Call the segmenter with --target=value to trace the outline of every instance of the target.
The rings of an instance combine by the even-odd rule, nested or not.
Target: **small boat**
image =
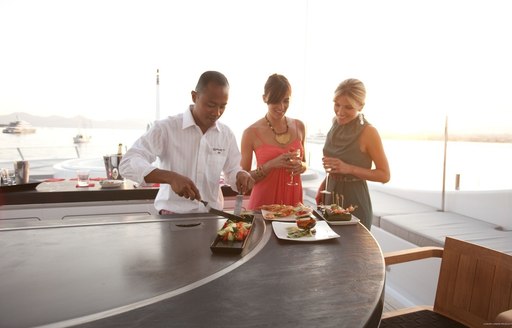
[[[86,143],[90,141],[91,137],[91,136],[86,135],[82,134],[77,134],[77,135],[73,137],[73,142],[76,144]]]
[[[324,133],[320,132],[313,134],[308,136],[306,139],[307,142],[319,144],[324,144],[326,139],[326,135]]]
[[[18,121],[10,122],[9,125],[5,128],[4,128],[2,132],[4,133],[15,134],[20,134],[35,133],[36,129],[28,122],[20,120],[16,120]]]

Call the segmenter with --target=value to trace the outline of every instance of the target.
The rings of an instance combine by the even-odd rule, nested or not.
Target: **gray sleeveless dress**
[[[360,118],[356,117],[355,119],[344,125],[340,125],[334,120],[333,124],[327,135],[323,151],[325,156],[338,158],[349,164],[369,169],[372,167],[372,161],[368,154],[361,152],[359,145],[359,138],[365,127],[369,124],[367,120],[363,118],[363,124],[361,124]],[[340,206],[343,198],[343,205],[346,209],[349,205],[357,206],[357,208],[353,213],[369,231],[372,223],[373,214],[371,201],[366,180],[363,180],[351,175],[334,174],[330,174],[327,189],[331,191],[331,195],[325,195],[324,204],[334,204],[338,198]]]

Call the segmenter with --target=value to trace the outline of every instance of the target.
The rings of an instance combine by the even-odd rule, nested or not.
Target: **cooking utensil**
[[[201,200],[200,202],[204,204],[204,205],[208,210],[209,213],[215,214],[226,218],[229,219],[237,221],[243,221],[245,220],[243,217],[226,212],[219,210],[215,209],[208,205],[208,202]]]
[[[236,197],[234,210],[233,214],[239,216],[240,216],[242,209],[243,198],[243,194],[239,193]]]

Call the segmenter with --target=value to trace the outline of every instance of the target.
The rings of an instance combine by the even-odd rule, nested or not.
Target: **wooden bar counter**
[[[305,242],[281,240],[276,237],[270,224],[257,215],[248,244],[241,255],[211,253],[210,246],[225,219],[208,214],[126,217],[121,215],[75,222],[49,227],[12,227],[0,230],[0,327],[30,327],[35,326],[58,327],[76,326],[81,327],[338,327],[377,327],[382,313],[385,272],[384,260],[379,246],[370,233],[360,224],[331,227],[342,237],[323,241]]]

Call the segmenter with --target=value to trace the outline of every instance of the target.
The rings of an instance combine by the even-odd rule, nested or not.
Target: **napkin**
[[[95,185],[94,183],[90,183],[86,186],[79,186],[77,183],[76,188],[83,188],[94,187]]]
[[[63,178],[47,178],[49,179],[45,179],[44,182],[58,182],[66,180]]]

